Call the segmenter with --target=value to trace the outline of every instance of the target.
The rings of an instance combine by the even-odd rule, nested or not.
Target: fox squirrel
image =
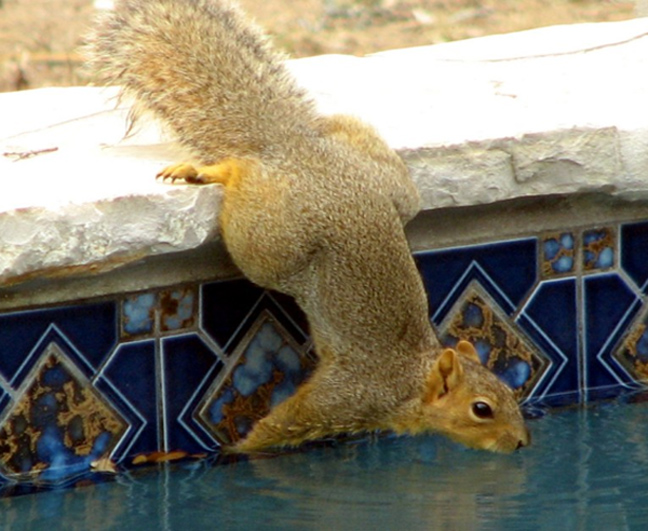
[[[311,378],[255,425],[247,436],[234,444],[230,451],[248,453],[271,447],[292,446],[332,434],[391,429],[398,433],[440,432],[470,447],[507,452],[529,444],[530,437],[512,391],[481,364],[472,344],[461,340],[454,348],[442,348],[429,322],[426,293],[405,236],[404,226],[419,210],[419,195],[404,163],[369,126],[347,115],[323,116],[289,74],[280,55],[272,49],[261,32],[245,18],[236,5],[225,0],[117,0],[114,11],[105,14],[88,43],[89,65],[136,99],[135,112],[151,111],[194,153],[199,165],[180,164],[164,169],[157,177],[197,184],[218,183],[225,187],[220,221],[223,240],[236,265],[255,284],[293,296],[307,316],[319,363]]]

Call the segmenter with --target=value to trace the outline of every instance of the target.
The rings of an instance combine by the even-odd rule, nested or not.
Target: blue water
[[[610,403],[589,408],[553,412],[530,422],[533,438],[532,446],[512,455],[497,455],[465,449],[438,437],[403,438],[389,437],[225,465],[216,465],[207,461],[178,464],[120,475],[116,480],[87,487],[11,497],[0,500],[0,530],[108,529],[127,530],[259,529],[310,530],[366,529],[397,530],[463,529],[478,530],[580,529],[595,530],[648,529],[648,404],[623,405]]]

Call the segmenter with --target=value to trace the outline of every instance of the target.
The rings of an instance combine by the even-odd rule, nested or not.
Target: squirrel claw
[[[173,184],[177,180],[181,181],[187,184],[203,185],[210,184],[226,184],[233,177],[239,177],[246,166],[239,161],[232,159],[210,165],[197,166],[187,163],[180,163],[166,167],[157,174],[156,178],[161,178],[164,182],[169,178]]]
[[[197,170],[193,165],[186,163],[180,163],[178,164],[170,165],[160,171],[155,177],[165,182],[170,179],[173,184],[177,180],[178,180],[193,184],[201,184],[204,182]]]

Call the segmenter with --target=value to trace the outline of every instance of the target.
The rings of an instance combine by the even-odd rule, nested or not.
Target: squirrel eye
[[[475,416],[481,419],[488,419],[494,417],[493,411],[490,405],[482,401],[478,401],[472,404],[472,411]]]

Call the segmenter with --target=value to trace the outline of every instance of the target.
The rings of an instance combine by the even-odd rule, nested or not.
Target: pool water
[[[219,465],[205,461],[177,464],[119,475],[115,480],[81,488],[51,491],[0,499],[0,530],[108,529],[159,530],[225,529],[280,529],[284,530],[393,529],[401,530],[436,529],[588,529],[648,529],[648,404],[601,403],[589,408],[554,411],[529,423],[534,438],[531,446],[511,455],[498,455],[466,449],[439,437],[385,437],[267,458]]]

